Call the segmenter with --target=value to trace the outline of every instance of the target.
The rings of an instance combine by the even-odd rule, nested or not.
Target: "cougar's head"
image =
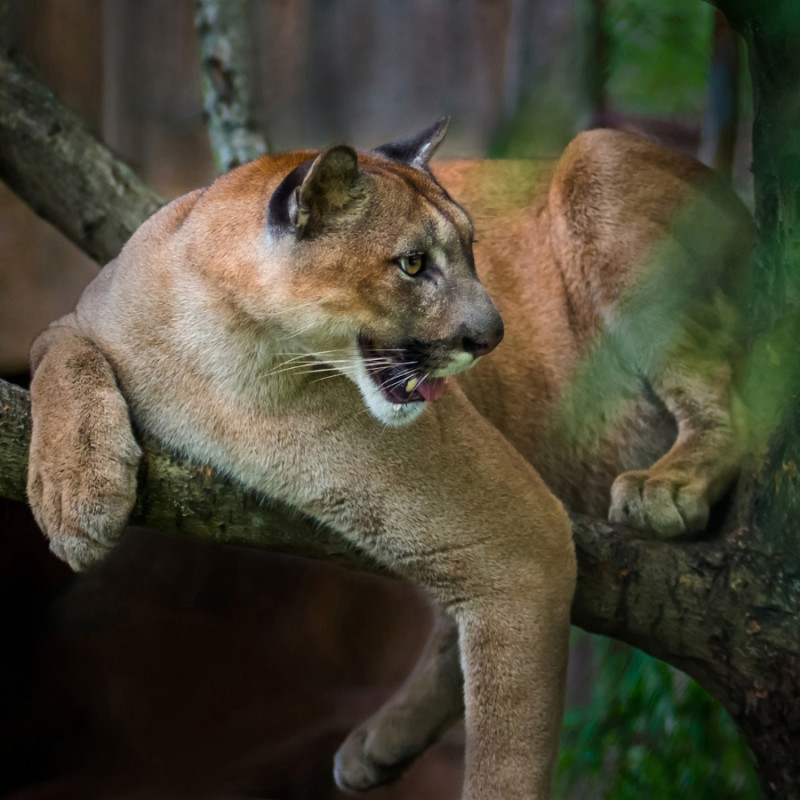
[[[280,267],[279,280],[298,344],[354,381],[373,415],[387,425],[402,425],[412,421],[443,392],[447,377],[467,369],[499,343],[504,333],[500,315],[477,276],[472,250],[473,226],[468,214],[450,197],[428,169],[428,161],[447,131],[446,119],[417,135],[361,155],[345,145],[334,146],[298,165],[280,184],[269,203],[268,241]]]

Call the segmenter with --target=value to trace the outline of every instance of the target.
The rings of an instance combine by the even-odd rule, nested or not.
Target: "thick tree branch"
[[[354,550],[335,533],[281,504],[268,501],[214,475],[208,468],[196,466],[178,458],[153,441],[147,441],[139,476],[139,496],[130,521],[167,533],[213,542],[235,544],[274,550],[290,554],[343,562],[368,570],[386,573],[375,562]],[[29,392],[0,379],[0,496],[19,501],[26,501],[25,488],[31,425]]]
[[[114,257],[135,229],[163,203],[162,199],[94,137],[84,122],[65,107],[51,91],[39,81],[31,70],[0,53],[0,178],[11,188],[37,213],[50,222],[101,265]]]
[[[212,150],[220,173],[268,152],[268,145],[264,137],[256,131],[251,112],[252,104],[251,73],[250,0],[196,0],[195,24],[201,53],[201,70],[206,118]]]
[[[178,458],[153,441],[147,441],[139,479],[139,497],[130,521],[164,532],[209,541],[244,545],[315,558],[344,561],[367,570],[386,573],[378,564],[351,547],[337,534],[279,503],[269,502],[216,475],[211,470]],[[648,618],[645,609],[630,609],[626,596],[637,584],[636,593],[651,604],[653,598],[643,594],[637,583],[646,581],[648,594],[664,603],[648,574],[640,579],[640,571],[654,561],[664,562],[672,549],[668,545],[623,539],[609,523],[576,517],[575,528],[581,560],[581,588],[575,610],[577,621],[589,629],[624,637],[628,630],[637,638],[643,638]],[[30,430],[30,397],[27,391],[0,380],[0,496],[24,502]],[[684,559],[669,557],[667,567],[671,571]],[[698,587],[687,585],[686,600]],[[642,622],[630,625],[633,611]]]
[[[579,587],[573,610],[574,622],[582,627],[627,641],[688,670],[729,703],[726,690],[734,688],[707,670],[716,653],[745,647],[759,626],[749,628],[733,619],[717,629],[709,629],[708,607],[711,601],[720,609],[742,601],[743,585],[758,596],[757,584],[746,563],[751,557],[738,531],[721,540],[680,545],[636,539],[607,522],[575,516],[574,533],[579,559]],[[347,544],[339,535],[280,504],[264,500],[203,468],[177,458],[156,443],[148,441],[139,478],[139,497],[131,521],[163,532],[208,541],[243,545],[339,562],[386,574],[379,565]],[[24,501],[30,422],[29,393],[0,380],[0,496]]]

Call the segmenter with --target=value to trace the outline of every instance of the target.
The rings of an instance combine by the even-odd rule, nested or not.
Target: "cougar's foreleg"
[[[456,662],[463,672],[466,754],[463,800],[528,800],[549,798],[561,723],[575,563],[569,518],[533,469],[504,438],[454,391],[437,402],[436,412],[423,416],[417,423],[360,446],[360,481],[371,486],[359,497],[349,490],[347,516],[364,521],[349,528],[352,539],[396,572],[423,587],[455,622],[458,635],[458,663],[451,634],[440,630],[413,677],[391,704],[352,736],[344,746],[337,761],[341,785],[363,789],[394,775],[449,722],[458,708]],[[346,441],[356,444],[360,433],[354,430]],[[329,469],[334,450],[325,454]],[[377,460],[364,460],[371,450]],[[323,437],[314,442],[324,448]]]
[[[27,488],[28,498],[36,520],[50,541],[51,550],[76,570],[89,568],[105,556],[120,537],[135,500],[137,468],[142,453],[133,435],[127,405],[119,390],[109,363],[94,344],[68,325],[49,327],[33,344],[31,393],[33,423]]]

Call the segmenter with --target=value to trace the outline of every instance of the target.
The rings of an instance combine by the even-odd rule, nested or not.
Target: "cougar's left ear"
[[[269,204],[269,226],[293,230],[298,239],[313,233],[330,217],[345,210],[363,194],[359,185],[359,172],[356,152],[348,145],[336,145],[325,150],[312,160],[303,163],[290,173],[274,192]]]
[[[446,135],[450,121],[450,117],[443,117],[433,125],[413,136],[375,148],[374,152],[384,156],[392,160],[407,164],[418,169],[427,169],[427,164]]]

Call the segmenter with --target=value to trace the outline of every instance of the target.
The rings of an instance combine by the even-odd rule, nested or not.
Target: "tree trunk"
[[[800,798],[800,627],[800,502],[797,461],[800,444],[800,369],[798,363],[800,332],[800,137],[800,6],[793,0],[776,0],[767,4],[756,0],[719,0],[718,5],[747,43],[754,98],[753,159],[757,228],[747,295],[751,300],[750,356],[745,387],[755,426],[754,459],[740,482],[737,525],[746,536],[750,552],[743,564],[751,574],[759,573],[759,584],[740,583],[742,611],[748,614],[751,634],[748,648],[740,652],[725,646],[718,655],[726,670],[730,699],[726,705],[746,736],[757,761],[757,769],[767,798]]]

